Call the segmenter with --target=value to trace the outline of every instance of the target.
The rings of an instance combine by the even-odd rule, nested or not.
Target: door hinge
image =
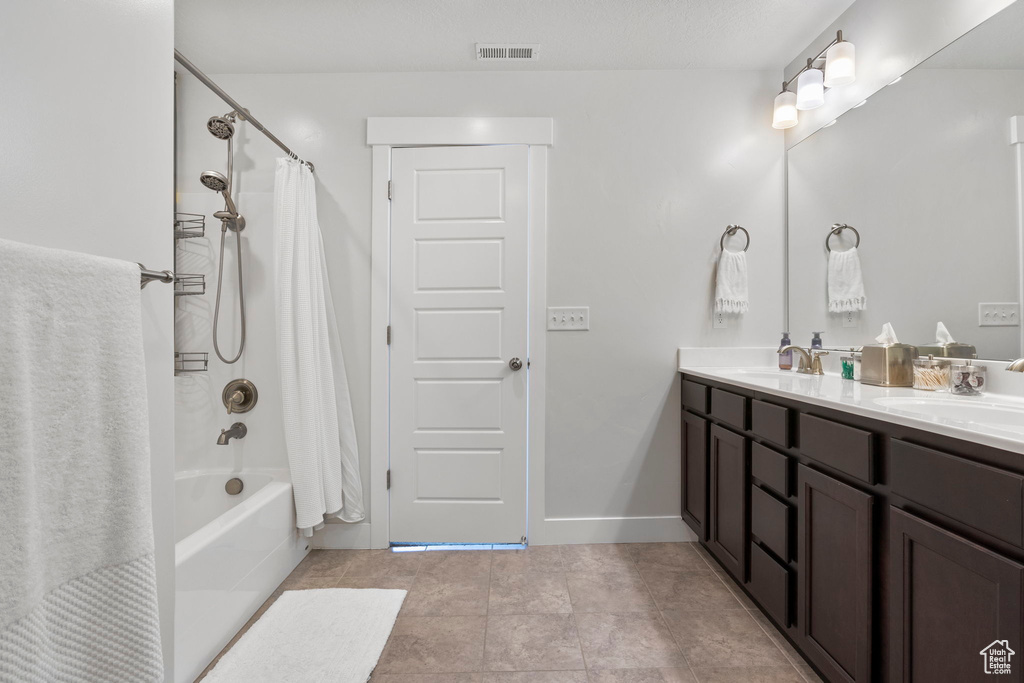
[[[393,187],[392,182],[390,179],[388,182],[388,191],[387,196],[390,201],[392,198]]]
[[[386,337],[386,341],[387,345],[391,345],[391,326],[389,325],[387,326]]]
[[[386,486],[389,491],[391,487],[391,473],[390,468],[388,471],[387,469],[386,480]]]

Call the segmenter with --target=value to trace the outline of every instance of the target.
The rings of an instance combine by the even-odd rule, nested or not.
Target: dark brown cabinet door
[[[891,565],[889,581],[891,600],[890,680],[907,682],[958,681],[1022,681],[1024,668],[1017,657],[1024,657],[1022,635],[1022,583],[1024,579],[1024,566],[896,508],[889,508]],[[1009,657],[1010,672],[996,676],[986,673],[986,667],[997,668],[996,655],[990,663],[982,652],[995,642],[997,651],[1006,646],[1023,654]]]
[[[798,622],[805,655],[818,667],[829,681],[865,682],[871,680],[872,644],[871,621],[872,591],[872,496],[801,464],[798,470],[799,510],[798,517]]]
[[[746,581],[747,559],[749,548],[748,511],[749,465],[748,444],[746,439],[717,425],[711,425],[710,430],[709,458],[710,462],[710,478],[709,482],[710,498],[708,548],[733,576],[742,583]]]
[[[684,412],[682,418],[682,518],[702,540],[706,541],[708,537],[707,517],[708,463],[708,432],[707,421],[690,413]]]

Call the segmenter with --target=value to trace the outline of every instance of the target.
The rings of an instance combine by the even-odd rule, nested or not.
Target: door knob
[[[512,358],[509,362],[509,367],[514,371],[519,371],[522,367],[522,361],[518,358]]]

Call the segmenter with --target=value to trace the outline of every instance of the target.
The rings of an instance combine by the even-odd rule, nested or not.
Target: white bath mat
[[[265,613],[222,658],[203,683],[365,683],[377,663],[392,629],[406,594],[406,590],[362,589],[314,589],[284,592]]]

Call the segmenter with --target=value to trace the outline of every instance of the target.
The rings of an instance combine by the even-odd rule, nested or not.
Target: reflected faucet
[[[247,433],[246,425],[240,422],[237,422],[232,425],[230,429],[222,430],[217,440],[217,445],[227,445],[232,437],[238,439],[245,437]]]
[[[811,349],[810,352],[801,347],[793,345],[788,345],[779,349],[778,354],[781,355],[789,351],[795,351],[799,353],[800,357],[797,372],[803,374],[824,375],[823,368],[820,358],[821,355],[826,355],[830,352],[817,349]]]
[[[1022,373],[1024,373],[1024,358],[1019,358],[1019,359],[1012,361],[1006,368],[1007,371]]]

